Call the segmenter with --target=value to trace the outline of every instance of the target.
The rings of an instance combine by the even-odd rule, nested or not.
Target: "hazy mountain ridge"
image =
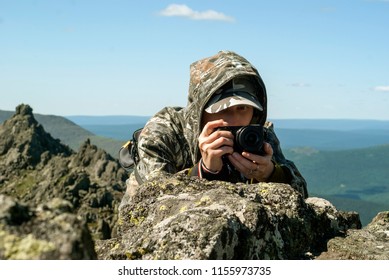
[[[366,149],[362,149],[338,151],[319,151],[314,153],[308,154],[299,149],[289,150],[285,152],[286,156],[294,161],[311,185],[310,190],[314,193],[360,199],[364,199],[368,197],[374,197],[377,202],[383,203],[387,203],[389,199],[382,196],[385,192],[389,194],[389,176],[388,172],[389,162],[389,144],[387,145],[377,146]]]
[[[368,120],[360,119],[362,120],[348,119],[270,119],[278,128],[295,129],[308,129],[331,130],[351,130],[372,129],[389,130],[389,120]],[[63,116],[80,125],[116,125],[131,124],[146,123],[152,116],[122,115],[92,116],[87,116],[78,115],[74,116]]]
[[[389,145],[382,145],[368,148],[338,151],[320,151],[309,148],[298,148],[285,150],[285,156],[295,162],[308,183],[308,188],[310,195],[322,197],[327,199],[340,209],[349,211],[353,210],[360,213],[362,224],[366,225],[377,212],[385,210],[389,208]]]
[[[282,149],[288,149],[298,147],[310,147],[320,150],[336,150],[353,149],[370,147],[389,143],[389,121],[371,120],[352,120],[314,119],[310,120],[304,119],[276,119],[271,121],[274,123],[276,132],[281,141]],[[131,115],[125,116],[67,116],[63,117],[48,115],[35,114],[37,119],[54,137],[62,139],[73,149],[77,149],[80,142],[79,136],[84,140],[86,135],[95,143],[94,138],[103,137],[103,139],[97,139],[109,153],[116,157],[117,151],[123,143],[132,137],[132,134],[135,130],[144,126],[150,117],[146,116],[135,116]],[[12,116],[13,111],[0,111],[0,123]],[[63,128],[69,126],[70,131],[63,131]],[[115,149],[109,148],[112,144],[116,145]],[[106,143],[104,138],[112,139]]]
[[[294,119],[288,120],[282,119],[280,120],[272,120],[275,126],[276,132],[281,141],[282,147],[285,149],[308,146],[320,150],[338,150],[360,148],[364,148],[389,143],[389,121],[369,120],[303,120],[298,120]],[[66,117],[74,122],[97,135],[125,141],[131,138],[132,134],[135,130],[144,126],[149,118],[141,116],[130,116],[72,116]]]
[[[366,148],[389,143],[389,130],[379,129],[374,128],[370,129],[340,130],[307,129],[277,128],[276,126],[275,130],[279,138],[284,149],[288,149],[298,147],[311,147],[320,150],[340,150]]]
[[[107,116],[91,116],[76,115],[72,116],[63,116],[66,118],[80,125],[122,125],[133,124],[146,123],[151,116],[139,116],[131,115],[125,116],[127,115]]]
[[[338,130],[342,131],[363,130],[372,130],[376,129],[381,130],[389,130],[389,120],[382,120],[350,119],[277,119],[273,121],[279,128],[294,129],[303,129],[326,130]]]

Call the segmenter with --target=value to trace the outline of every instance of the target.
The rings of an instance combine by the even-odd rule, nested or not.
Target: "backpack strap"
[[[136,166],[136,165],[139,161],[140,160],[138,150],[138,142],[139,136],[143,128],[139,128],[141,129],[136,130],[133,134],[132,140],[128,141],[120,148],[119,153],[119,162],[122,167],[123,168],[128,172],[130,172],[134,170]]]

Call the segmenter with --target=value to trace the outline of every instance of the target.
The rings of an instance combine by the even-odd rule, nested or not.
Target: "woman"
[[[266,121],[267,115],[267,98],[265,86],[256,68],[244,58],[234,52],[222,51],[215,55],[193,63],[190,68],[190,82],[187,106],[183,108],[179,107],[166,107],[151,118],[143,129],[140,135],[138,145],[139,162],[127,182],[127,195],[133,195],[139,184],[156,177],[167,176],[184,170],[190,176],[197,176],[210,180],[218,180],[253,183],[258,182],[276,182],[289,184],[306,198],[308,196],[306,182],[294,164],[284,157],[271,123]],[[259,144],[258,151],[236,150],[236,126],[247,126],[256,125],[264,139]]]

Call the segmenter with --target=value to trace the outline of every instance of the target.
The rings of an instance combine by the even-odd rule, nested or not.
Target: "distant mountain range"
[[[275,126],[276,132],[284,149],[299,147],[311,147],[320,150],[340,150],[347,149],[362,148],[389,143],[389,121],[361,120],[313,120],[281,119],[279,120],[272,120]],[[67,116],[68,119],[97,135],[124,141],[128,140],[132,135],[135,130],[144,126],[150,117],[146,116]]]
[[[342,131],[348,131],[371,130],[389,130],[389,120],[374,120],[340,119],[278,119],[273,121],[279,128],[290,129],[302,129],[319,130]]]
[[[353,149],[370,147],[389,143],[389,121],[367,120],[326,120],[320,119],[316,120],[298,119],[280,119],[276,120],[272,120],[275,126],[276,133],[280,140],[283,149],[288,149],[298,147],[310,147],[319,150],[336,150]],[[108,147],[112,145],[120,146],[132,137],[132,133],[137,129],[143,127],[149,119],[149,116],[130,116],[66,116],[65,118],[70,121],[67,125],[72,126],[76,130],[85,129],[74,134],[64,133],[62,125],[58,125],[65,121],[63,120],[59,121],[60,123],[54,123],[53,128],[48,129],[54,136],[62,134],[61,139],[68,138],[67,141],[73,149],[77,149],[80,140],[76,138],[87,136],[95,140],[93,142],[100,142],[105,148],[109,152],[116,156],[117,152]],[[49,127],[56,116],[53,116],[50,122],[46,123],[46,115],[35,114],[39,122]],[[0,111],[0,122],[12,116],[13,111]],[[78,125],[79,127],[75,127],[72,125]]]
[[[332,202],[340,209],[358,211],[361,216],[362,223],[366,223],[380,211],[389,210],[389,121],[359,120],[272,120],[286,156],[296,163],[308,183],[309,194],[326,198]],[[150,117],[146,116],[70,116],[64,117],[49,115],[34,114],[36,118],[53,137],[57,138],[75,150],[88,138],[96,145],[116,157],[121,146],[124,142],[131,138],[133,131],[144,126]],[[14,112],[0,110],[0,123],[12,116]]]
[[[364,225],[371,220],[375,213],[389,210],[389,144],[366,148],[335,151],[320,151],[310,148],[297,148],[284,150],[285,156],[294,162],[308,183],[309,196],[316,196],[325,198],[330,201],[339,209],[358,212]]]
[[[389,120],[365,120],[343,119],[274,119],[269,120],[276,124],[278,128],[292,129],[338,130],[343,131],[370,129],[387,130],[389,129]],[[118,125],[135,124],[146,123],[152,116],[117,115],[97,116],[81,116],[73,115],[71,116],[64,116],[68,119],[80,125]]]

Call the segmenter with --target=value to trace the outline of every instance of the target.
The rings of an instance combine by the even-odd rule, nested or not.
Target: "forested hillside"
[[[288,158],[294,161],[308,182],[308,187],[310,194],[322,197],[326,197],[338,207],[344,209],[349,210],[353,209],[361,213],[362,222],[370,221],[377,212],[389,209],[389,145],[383,145],[362,149],[355,149],[339,151],[319,151],[309,148],[300,148],[285,150],[285,153]]]

